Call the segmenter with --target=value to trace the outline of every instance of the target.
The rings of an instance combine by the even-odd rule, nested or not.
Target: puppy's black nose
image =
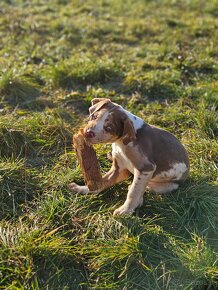
[[[85,137],[88,138],[94,138],[95,137],[95,133],[90,129],[87,129],[86,133],[85,131]]]

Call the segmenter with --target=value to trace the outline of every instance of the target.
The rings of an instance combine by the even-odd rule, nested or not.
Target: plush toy
[[[73,144],[76,151],[77,157],[79,161],[85,181],[90,191],[94,191],[100,189],[102,186],[102,174],[101,176],[100,168],[95,151],[92,146],[92,145],[88,143],[84,136],[83,129],[80,129],[79,133],[74,135],[73,138]]]

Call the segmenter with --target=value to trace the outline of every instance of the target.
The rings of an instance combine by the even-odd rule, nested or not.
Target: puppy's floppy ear
[[[123,144],[126,145],[131,142],[135,140],[136,138],[136,133],[131,120],[129,118],[125,118],[127,119],[124,119],[124,126],[122,138]]]
[[[92,106],[98,103],[99,102],[104,101],[111,102],[111,100],[107,98],[94,98],[94,100],[93,98],[91,102]]]
[[[110,103],[111,103],[111,100],[106,98],[94,98],[91,102],[92,106],[89,109],[89,113],[92,115],[93,114],[102,108],[105,104]]]

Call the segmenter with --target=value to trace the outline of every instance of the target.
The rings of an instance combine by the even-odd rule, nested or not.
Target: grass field
[[[71,289],[161,289],[195,289],[199,290],[218,289],[218,195],[217,180],[218,144],[217,140],[218,130],[218,1],[188,0],[84,0],[1,0],[0,5],[0,250],[0,289],[64,290]],[[85,122],[90,102],[93,97],[108,97],[142,118],[147,122],[169,130],[179,138],[188,150],[191,164],[190,179],[176,192],[162,196],[146,192],[143,206],[131,217],[113,218],[112,211],[124,202],[131,179],[98,195],[80,196],[69,191],[68,184],[73,181],[83,184],[83,179],[71,143],[72,134]],[[110,149],[110,145],[96,145],[103,173],[111,166],[105,155]]]

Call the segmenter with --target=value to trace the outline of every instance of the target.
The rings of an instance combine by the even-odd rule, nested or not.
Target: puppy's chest
[[[134,167],[132,163],[129,159],[124,150],[122,147],[115,143],[113,143],[112,146],[112,156],[115,157],[118,163],[118,165],[121,170],[124,169],[128,169],[133,175],[134,171]]]

